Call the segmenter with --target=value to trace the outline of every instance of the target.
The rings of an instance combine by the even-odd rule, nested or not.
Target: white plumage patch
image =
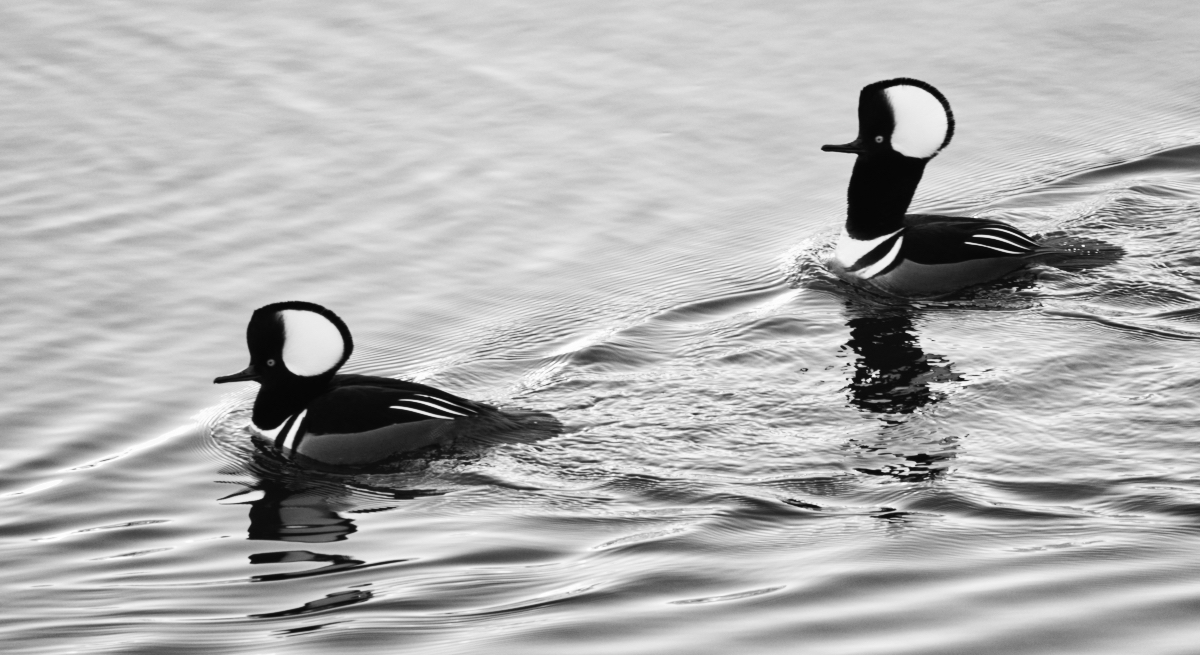
[[[1038,244],[1014,229],[1000,226],[989,226],[971,235],[970,239],[964,244],[987,249],[1006,254],[1017,255],[1024,254],[1034,251]]]
[[[973,238],[980,239],[985,239],[998,242],[1019,249],[1025,249],[1025,246],[1014,242],[999,236],[988,234],[978,234]]]
[[[1015,255],[1022,254],[1026,251],[1020,250],[1010,250],[994,245],[969,241],[964,244],[966,245],[975,246],[996,251],[1001,253]]]
[[[391,406],[391,408],[440,419],[452,420],[456,417],[461,417],[475,414],[475,411],[444,399],[424,394],[414,394],[428,400],[422,400],[415,398],[405,398],[398,401],[399,404]]]
[[[1003,238],[1020,247],[1028,249],[1036,248],[1039,244],[1024,235],[1014,228],[1003,226],[990,226],[975,233],[972,237]]]
[[[396,405],[389,408],[404,411],[433,418],[447,420],[453,420],[453,416],[447,416],[411,407]]]
[[[932,157],[939,151],[946,138],[948,127],[948,120],[946,110],[942,104],[934,95],[919,87],[904,84],[886,88],[884,92],[892,109],[895,125],[890,144],[894,150],[905,156],[921,159]]]
[[[415,395],[426,398],[441,404],[449,408],[459,409],[468,414],[475,414],[476,412],[469,408],[462,406],[451,401],[426,394],[415,394]],[[419,403],[424,401],[415,401]],[[459,412],[451,412],[456,414]]]
[[[340,332],[332,322],[318,313],[302,310],[284,310],[279,312],[284,328],[284,344],[282,352],[282,359],[288,370],[299,376],[310,377],[324,374],[338,365],[345,353],[345,343]]]
[[[458,416],[465,416],[466,414],[449,409],[430,402],[415,399],[405,400],[404,402],[412,403],[422,405],[447,413]]]
[[[843,227],[835,253],[835,260],[844,268],[849,268],[853,266],[863,257],[886,240],[897,234],[900,230],[869,240],[853,239]]]
[[[304,410],[296,417],[283,442],[282,447],[283,451],[290,451],[294,449],[296,439],[308,410]]]
[[[856,274],[863,279],[868,279],[876,275],[884,270],[893,263],[901,248],[903,241],[903,236],[897,238],[896,242],[886,255],[882,257],[875,263],[863,269],[859,270]]]
[[[269,441],[275,441],[279,433],[287,424],[287,418],[276,427],[276,428],[268,430],[261,429],[255,424],[251,422],[252,432],[264,438]]]

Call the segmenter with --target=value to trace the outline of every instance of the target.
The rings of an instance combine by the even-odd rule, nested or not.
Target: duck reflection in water
[[[344,488],[341,494],[334,494],[327,483],[318,488],[290,488],[285,484],[260,479],[258,489],[263,495],[250,503],[248,539],[309,543],[326,543],[345,540],[358,529],[352,520],[333,508],[340,507],[344,511],[383,511],[392,507],[372,507],[355,510],[349,495],[367,493],[385,502],[390,499],[399,501],[440,494],[431,490],[390,490],[369,488],[356,485]]]
[[[848,307],[850,335],[846,348],[856,356],[852,378],[848,387],[850,404],[879,417],[886,425],[876,437],[868,441],[854,439],[849,445],[866,466],[855,467],[859,472],[913,481],[930,479],[944,471],[947,462],[955,457],[958,438],[942,436],[922,421],[913,421],[911,415],[943,400],[947,394],[936,385],[963,380],[943,356],[926,353],[918,343],[910,309],[906,307],[858,307],[852,304]]]
[[[259,489],[264,493],[261,498],[250,504],[248,538],[252,540],[271,540],[306,543],[326,543],[344,540],[358,529],[352,519],[342,517],[330,507],[326,498],[319,494],[302,491],[298,493],[273,484],[263,484]]]
[[[917,342],[911,317],[906,310],[894,309],[859,316],[849,319],[850,337],[846,347],[857,355],[853,378],[849,386],[851,403],[865,411],[883,414],[908,414],[942,399],[945,395],[931,387],[931,383],[959,381],[963,378],[953,372],[951,365],[943,356],[925,353]]]
[[[247,472],[257,479],[252,487],[221,499],[226,504],[249,504],[248,539],[315,544],[326,544],[345,540],[358,529],[355,522],[344,513],[382,511],[399,506],[399,502],[441,493],[433,490],[378,488],[331,476],[284,468],[267,454],[257,453]],[[250,556],[250,564],[321,564],[314,568],[252,576],[251,581],[262,582],[308,577],[404,561],[396,560],[369,563],[349,555],[320,553],[305,549],[257,553]]]
[[[430,460],[445,457],[459,459],[480,456],[499,444],[536,442],[563,433],[563,425],[551,415],[538,411],[516,410],[509,413],[514,417],[508,431],[468,434],[452,447],[429,448],[387,465],[356,471],[334,471],[300,467],[290,463],[271,445],[255,441],[250,459],[222,471],[226,475],[253,478],[253,484],[220,500],[225,504],[249,504],[248,539],[314,544],[324,544],[343,541],[358,530],[355,521],[346,514],[385,511],[401,507],[405,501],[444,493],[435,489],[406,488],[404,480],[423,479]],[[252,581],[272,581],[328,574],[354,568],[364,568],[405,561],[391,560],[369,563],[348,555],[319,553],[308,550],[290,550],[253,554],[250,558],[250,564],[313,563],[324,565],[297,571],[252,576]],[[363,473],[386,476],[397,481],[397,487],[386,487],[364,484]],[[314,600],[313,608],[325,608],[331,602],[360,602],[354,598]],[[299,608],[285,611],[302,613],[309,610]]]
[[[399,506],[399,502],[427,496],[440,495],[440,491],[425,489],[385,488],[362,484],[353,476],[313,471],[287,466],[269,452],[257,451],[249,465],[240,472],[256,478],[252,487],[221,499],[226,504],[250,504],[247,539],[308,543],[328,543],[345,540],[358,529],[353,520],[344,513],[385,511]]]
[[[344,540],[357,529],[352,519],[342,517],[331,507],[338,501],[321,492],[291,490],[286,485],[260,480],[259,490],[263,496],[251,502],[249,539],[275,540],[308,543],[326,543]],[[320,565],[296,570],[250,576],[251,582],[271,582],[326,575],[354,569],[403,561],[399,560],[371,563],[348,555],[320,553],[305,549],[253,553],[249,559],[251,564],[309,564]],[[274,618],[314,613],[367,601],[374,594],[363,590],[343,590],[302,604],[272,612],[250,615],[250,618]]]
[[[222,471],[226,475],[254,478],[253,484],[220,500],[225,504],[250,504],[248,539],[314,543],[326,543],[344,540],[358,528],[343,513],[384,511],[398,506],[395,502],[442,493],[435,490],[406,488],[405,481],[422,478],[431,461],[439,459],[462,460],[485,456],[492,449],[503,444],[530,444],[564,433],[563,424],[548,413],[532,410],[508,409],[500,430],[494,425],[479,426],[477,430],[464,430],[451,445],[431,446],[379,464],[365,467],[299,466],[293,463],[274,445],[257,440],[243,441],[241,425],[235,429],[224,424],[238,425],[238,417],[214,427],[217,438],[249,446],[249,458]],[[397,480],[397,487],[364,484],[364,474]]]

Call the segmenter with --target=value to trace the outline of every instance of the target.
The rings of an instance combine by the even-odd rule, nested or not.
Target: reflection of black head
[[[850,336],[847,346],[858,355],[853,379],[849,385],[851,402],[861,409],[875,413],[909,413],[939,400],[941,395],[930,389],[929,382],[954,380],[959,378],[950,370],[950,365],[936,355],[926,355],[914,338],[912,321],[906,312],[855,317],[849,320]]]

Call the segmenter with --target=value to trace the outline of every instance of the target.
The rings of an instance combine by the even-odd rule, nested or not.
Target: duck
[[[954,294],[968,288],[998,280],[1033,265],[1045,264],[1073,271],[1106,264],[1121,258],[1122,248],[1094,240],[1067,236],[1038,239],[1003,221],[980,218],[906,213],[924,172],[926,165],[949,145],[956,129],[954,116],[947,98],[930,83],[903,77],[875,82],[862,88],[858,101],[858,137],[849,143],[823,146],[822,151],[857,155],[848,187],[846,220],[829,265],[831,272],[853,285],[890,296],[917,298],[934,298]]]
[[[252,410],[250,431],[255,437],[270,442],[285,459],[320,468],[358,468],[389,462],[410,453],[453,442],[457,431],[468,421],[498,414],[498,409],[427,385],[386,377],[337,373],[353,353],[353,341],[346,323],[334,312],[318,304],[302,301],[287,301],[264,305],[253,312],[245,332],[251,363],[241,372],[215,378],[214,383],[257,382],[260,386]]]

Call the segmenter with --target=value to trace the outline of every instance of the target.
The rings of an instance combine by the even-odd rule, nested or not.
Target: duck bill
[[[861,139],[857,139],[853,141],[845,144],[832,144],[822,146],[821,150],[827,152],[838,152],[856,154],[861,154],[866,151],[863,147]]]
[[[251,381],[259,381],[259,374],[253,363],[243,370],[234,374],[218,377],[213,380],[215,384],[234,382]]]

